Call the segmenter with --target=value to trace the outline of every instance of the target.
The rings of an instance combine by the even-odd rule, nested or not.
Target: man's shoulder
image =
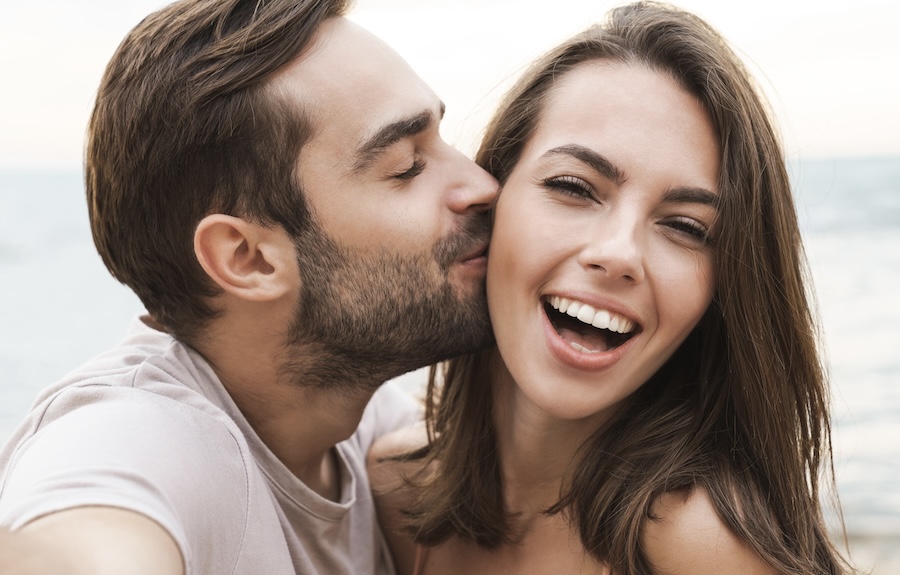
[[[201,402],[185,403],[168,395],[138,387],[85,381],[65,388],[50,399],[44,409],[33,412],[30,429],[21,429],[0,454],[0,525],[19,527],[41,517],[66,510],[95,507],[127,510],[149,518],[172,536],[188,563],[199,562],[210,546],[221,545],[228,564],[234,562],[248,526],[254,486],[265,483],[254,477],[255,463],[244,439],[224,417],[217,417],[212,409],[198,408]]]
[[[246,453],[239,429],[233,420],[209,398],[204,389],[215,386],[207,380],[216,378],[210,369],[197,363],[191,351],[170,336],[157,331],[133,326],[127,337],[117,346],[98,355],[42,391],[0,454],[0,463],[8,463],[16,452],[22,452],[39,443],[49,453],[58,450],[80,453],[103,444],[113,458],[119,451],[154,453],[155,446],[162,446],[156,456],[187,454],[209,448],[207,439],[214,438],[219,446],[229,445]],[[153,458],[145,457],[146,461],[153,463]]]
[[[172,339],[163,337],[155,341],[128,338],[115,348],[92,359],[43,392],[0,453],[0,525],[21,525],[45,514],[86,506],[117,507],[147,516],[167,529],[183,549],[198,547],[194,540],[201,533],[200,547],[213,542],[201,538],[222,528],[220,522],[229,524],[229,536],[221,536],[237,546],[245,528],[251,482],[261,483],[254,475],[255,463],[250,448],[235,422],[197,389],[195,367],[177,358],[185,349]]]
[[[100,353],[69,373],[62,381],[62,385],[83,382],[95,384],[103,382],[109,385],[124,385],[136,387],[162,382],[188,384],[200,376],[195,355],[187,346],[170,335],[147,326],[140,318],[136,318],[126,335],[117,345]]]
[[[354,437],[359,443],[363,453],[367,452],[372,443],[378,438],[395,430],[410,426],[423,419],[423,403],[410,392],[393,381],[389,381],[383,385],[375,392],[366,408]]]
[[[216,376],[197,354],[171,336],[145,326],[138,319],[124,339],[117,345],[97,355],[70,372],[59,381],[42,390],[33,405],[31,416],[37,415],[43,424],[54,416],[89,405],[97,406],[110,403],[123,404],[141,404],[147,409],[147,418],[171,411],[174,403],[213,413],[217,412],[206,390],[217,386]],[[166,406],[161,411],[154,410],[158,406]]]
[[[217,461],[229,466],[238,461],[250,459],[249,450],[237,425],[209,400],[174,380],[151,378],[139,385],[133,383],[141,368],[114,372],[104,372],[63,385],[49,393],[31,409],[0,455],[0,464],[12,464],[28,452],[59,461],[70,458],[96,462],[99,466],[129,462],[151,468],[176,468],[182,465],[192,466],[199,461],[214,467]]]

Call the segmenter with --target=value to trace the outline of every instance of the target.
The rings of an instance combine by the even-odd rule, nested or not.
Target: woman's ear
[[[296,261],[294,243],[286,232],[278,226],[266,227],[235,217],[222,214],[213,214],[201,219],[194,233],[194,250],[200,264],[212,280],[225,292],[249,301],[270,301],[281,297],[295,288],[299,281],[299,273]]]

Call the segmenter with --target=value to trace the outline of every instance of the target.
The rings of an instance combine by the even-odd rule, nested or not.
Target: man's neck
[[[372,392],[350,395],[345,392],[283,384],[266,387],[223,379],[223,384],[242,413],[260,438],[280,461],[302,482],[325,497],[332,499],[338,499],[340,482],[335,446],[348,438],[355,432]]]
[[[229,331],[210,331],[203,341],[194,342],[194,346],[206,359],[241,412],[263,442],[290,471],[308,486],[326,497],[332,498],[339,493],[340,479],[334,451],[336,444],[350,437],[358,426],[364,410],[377,386],[370,382],[340,381],[338,386],[309,385],[297,368],[299,357],[305,365],[315,358],[292,349],[291,358],[286,358],[283,336],[273,328],[253,330],[266,322],[246,322],[240,327],[232,316]]]

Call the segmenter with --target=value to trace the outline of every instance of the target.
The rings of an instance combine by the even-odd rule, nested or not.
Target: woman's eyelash
[[[710,236],[709,231],[706,227],[693,219],[681,218],[677,218],[667,221],[666,225],[672,229],[685,234],[705,244],[709,244],[712,240]]]
[[[425,167],[425,162],[417,159],[415,160],[410,168],[402,172],[390,175],[392,178],[404,181],[410,180],[421,174]]]
[[[541,184],[548,189],[578,198],[594,198],[596,194],[593,188],[586,182],[580,178],[572,176],[556,176],[541,180]],[[686,217],[673,217],[663,222],[667,227],[703,245],[710,245],[714,240],[710,235],[710,230],[702,223],[692,218]]]
[[[545,179],[541,182],[546,188],[558,191],[570,195],[580,197],[590,197],[594,195],[593,189],[581,179],[571,176],[560,176]]]

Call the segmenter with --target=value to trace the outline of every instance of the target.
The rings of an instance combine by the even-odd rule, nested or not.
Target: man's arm
[[[238,559],[246,528],[249,486],[246,461],[251,457],[243,452],[234,429],[219,412],[207,412],[142,389],[119,386],[92,385],[67,389],[40,415],[41,427],[5,450],[6,459],[1,463],[0,526],[10,526],[16,530],[7,537],[28,537],[30,549],[37,545],[52,557],[59,555],[75,567],[54,573],[205,573],[228,572]],[[12,574],[10,554],[0,548],[0,575]]]
[[[31,522],[18,531],[0,530],[0,575],[57,575],[63,573],[74,575],[185,575],[181,554],[174,540],[159,524],[138,513],[110,507],[82,507],[46,515]]]

